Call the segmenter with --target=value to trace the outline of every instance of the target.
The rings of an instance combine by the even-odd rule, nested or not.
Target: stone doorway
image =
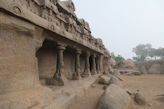
[[[98,57],[97,55],[95,59],[96,67],[96,71],[100,70],[99,69],[98,58]]]
[[[92,69],[93,65],[93,59],[91,55],[89,58],[90,67],[90,71],[92,71],[93,67]]]

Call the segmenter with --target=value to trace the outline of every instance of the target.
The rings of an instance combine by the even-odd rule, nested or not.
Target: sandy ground
[[[132,92],[136,92],[138,89],[140,93],[143,94],[143,95],[146,99],[149,105],[150,106],[144,107],[134,106],[134,109],[164,109],[164,79],[164,75],[144,75],[140,76],[122,76],[122,77],[124,81],[122,83],[122,87],[126,89],[128,89]],[[163,96],[161,96],[162,94]]]
[[[164,79],[164,75],[143,75],[141,76],[122,76],[120,77],[124,80],[121,83],[123,88],[127,89],[133,93],[139,90],[139,92],[143,94],[143,95],[146,99],[149,105],[150,106],[142,106],[134,105],[134,109],[164,109]],[[72,105],[72,109],[96,109],[96,105],[98,101],[99,97],[100,97],[104,90],[103,89],[103,85],[93,84],[94,87],[90,87],[87,91],[87,93],[86,95],[82,97],[77,99],[75,103]],[[162,94],[163,96],[161,96]]]

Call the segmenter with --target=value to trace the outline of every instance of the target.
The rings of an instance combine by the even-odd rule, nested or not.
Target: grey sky
[[[116,54],[120,54],[125,57],[127,58],[131,58],[134,54],[132,52],[132,48],[141,43],[150,43],[155,47],[164,47],[164,0],[73,0],[75,4],[76,8],[76,13],[79,18],[83,18],[87,21],[89,22],[92,32],[92,33],[95,37],[99,37],[102,38],[105,45],[111,52],[115,52]]]

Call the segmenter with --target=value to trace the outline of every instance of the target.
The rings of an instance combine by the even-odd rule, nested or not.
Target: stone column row
[[[86,52],[85,63],[85,69],[83,73],[81,75],[80,66],[80,59],[81,51],[80,49],[76,49],[75,60],[75,73],[74,71],[73,75],[72,79],[74,80],[77,80],[81,78],[81,76],[83,77],[87,77],[91,75],[91,74],[93,75],[99,72],[100,70],[100,56],[99,59],[98,57],[99,61],[97,61],[97,70],[96,67],[96,56],[94,53],[92,56],[92,70],[90,73],[90,64],[89,60],[90,56],[90,52]],[[62,76],[62,75],[64,71],[64,64],[63,53],[65,49],[66,46],[62,44],[58,44],[57,51],[57,61],[56,72],[51,80],[50,79],[48,84],[53,85],[63,86],[64,84],[64,79],[63,81],[64,76]]]

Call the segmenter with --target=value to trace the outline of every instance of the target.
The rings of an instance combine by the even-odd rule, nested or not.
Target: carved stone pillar
[[[87,77],[91,75],[90,72],[90,65],[89,61],[90,53],[88,52],[86,52],[85,63],[85,70],[83,74],[82,73],[82,77]]]
[[[103,60],[104,56],[102,55],[99,56],[99,62],[100,60],[99,64],[100,68],[100,73],[103,73]]]
[[[97,55],[93,54],[92,59],[92,72],[91,70],[93,76],[94,75],[97,73],[96,70],[96,56]]]
[[[76,50],[75,63],[75,73],[73,75],[73,80],[77,80],[81,78],[80,73],[80,58],[81,50],[79,49]]]
[[[63,57],[63,53],[65,49],[65,46],[61,45],[58,45],[57,50],[58,50],[57,53],[57,61],[56,72],[53,78],[57,81],[57,84],[55,85],[62,85],[63,87],[64,83],[64,82],[62,78],[62,74],[64,69],[64,62]]]
[[[52,79],[48,81],[48,84],[51,85],[64,86],[64,83],[62,75],[63,74],[64,66],[63,53],[65,49],[65,46],[61,44],[59,44],[57,48],[57,58],[56,71]]]

